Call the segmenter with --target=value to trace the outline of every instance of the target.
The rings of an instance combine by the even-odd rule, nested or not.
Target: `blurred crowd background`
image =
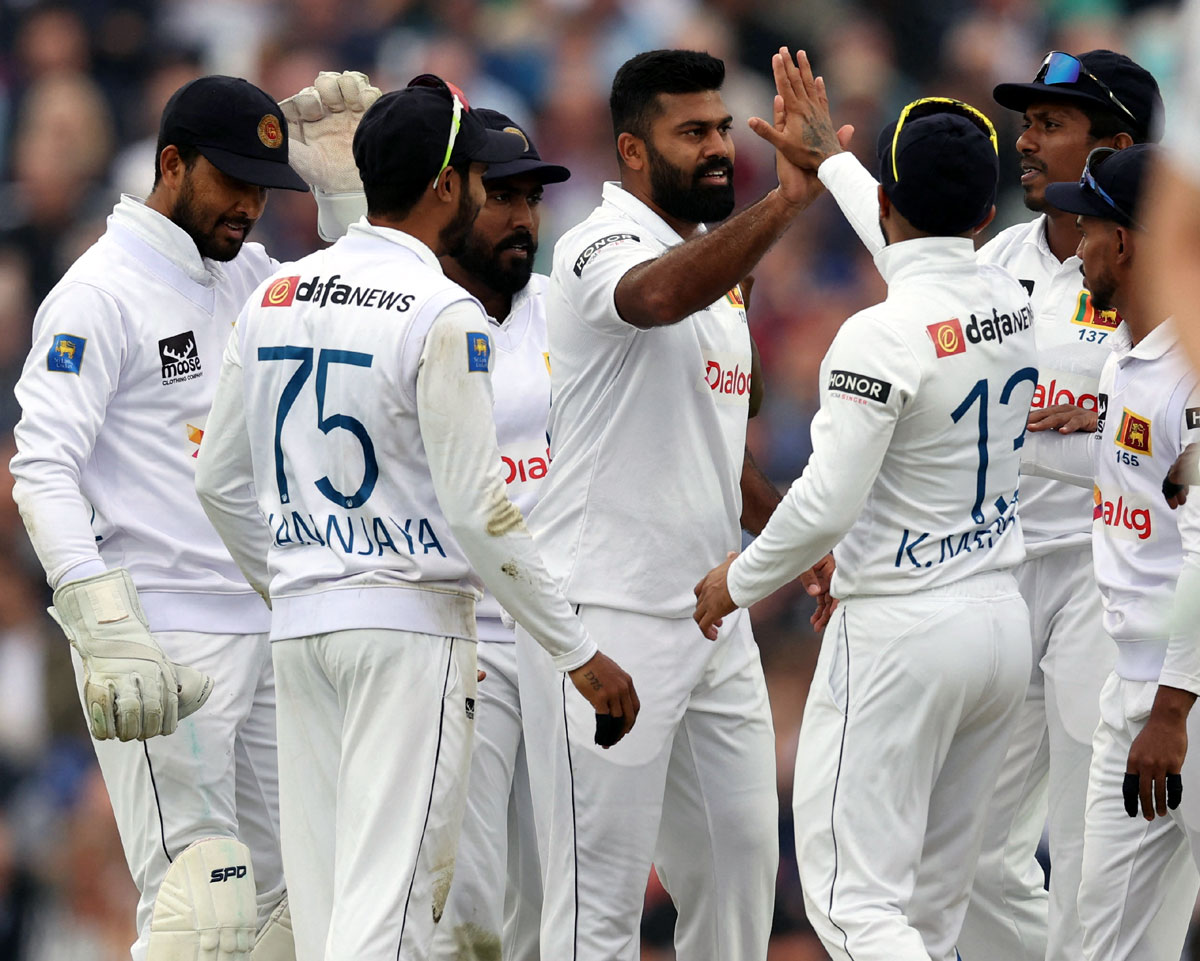
[[[74,259],[103,232],[107,215],[122,191],[144,197],[152,182],[157,121],[168,95],[195,75],[223,73],[246,77],[280,100],[310,83],[320,69],[362,69],[385,91],[426,70],[458,82],[475,104],[503,110],[531,130],[543,156],[572,168],[572,180],[546,189],[538,263],[545,271],[555,239],[598,203],[600,183],[616,173],[607,98],[613,73],[631,54],[658,47],[704,48],[727,62],[724,96],[736,120],[736,183],[740,204],[755,200],[774,184],[773,154],[743,123],[771,110],[770,56],[782,44],[806,51],[829,88],[835,121],[857,126],[854,148],[873,170],[875,134],[911,98],[932,93],[966,99],[990,113],[1001,135],[1002,189],[995,230],[1032,216],[1021,206],[1015,149],[1020,119],[990,99],[997,81],[1031,81],[1046,51],[1108,47],[1128,54],[1160,78],[1171,127],[1174,5],[1146,0],[361,0],[80,0],[52,3],[0,0],[0,449],[0,674],[0,961],[127,960],[136,900],[75,694],[66,641],[47,617],[48,590],[8,491],[12,428],[20,414],[11,391],[26,356],[36,306]],[[766,367],[767,402],[749,432],[756,459],[782,488],[801,472],[809,454],[809,422],[817,406],[816,371],[841,320],[883,296],[883,284],[829,197],[822,197],[758,267],[749,318]],[[785,590],[753,611],[771,692],[778,742],[781,862],[771,961],[816,961],[825,957],[805,921],[792,850],[790,800],[797,732],[817,647],[806,597]],[[294,259],[316,248],[315,207],[309,196],[278,190],[253,235],[279,260]],[[650,877],[642,954],[646,961],[672,960],[670,899]]]

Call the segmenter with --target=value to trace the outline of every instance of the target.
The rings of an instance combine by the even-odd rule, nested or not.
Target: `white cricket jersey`
[[[740,546],[741,491],[751,363],[750,337],[739,288],[676,324],[641,330],[621,320],[614,299],[617,282],[634,266],[656,258],[683,240],[666,222],[617,183],[605,183],[601,205],[557,242],[546,303],[553,393],[549,429],[553,461],[530,522],[551,571],[561,578],[569,601],[674,618],[692,615],[696,580]]]
[[[741,607],[749,606],[799,575],[832,548],[836,560],[833,595],[902,594],[952,583],[974,574],[1011,567],[1025,558],[1017,507],[1021,444],[1037,374],[1030,301],[1024,289],[1004,270],[977,262],[971,241],[959,238],[921,238],[890,245],[875,255],[875,263],[888,284],[888,299],[849,318],[841,327],[820,367],[821,408],[811,425],[813,456],[758,538],[732,563],[727,582],[732,599]]]
[[[1100,414],[1096,434],[1061,436],[1050,432],[1033,435],[1025,469],[1093,483],[1093,554],[1097,582],[1103,599],[1105,631],[1118,643],[1117,673],[1129,680],[1158,680],[1167,646],[1168,616],[1183,561],[1179,514],[1168,507],[1162,492],[1163,480],[1185,446],[1200,439],[1200,390],[1170,322],[1164,322],[1133,347],[1124,323],[1111,335],[1112,353],[1102,372],[1099,385]]]
[[[410,234],[361,221],[333,246],[285,266],[254,292],[230,338],[196,482],[205,508],[245,570],[254,571],[265,553],[273,606],[271,633],[273,640],[351,629],[384,628],[474,639],[477,587],[481,578],[566,670],[586,662],[596,649],[546,574],[518,510],[506,499],[492,415],[490,330],[481,305],[444,275],[432,251]],[[252,479],[257,505],[244,496]]]
[[[1109,339],[1120,320],[1115,311],[1096,311],[1083,284],[1079,257],[1072,256],[1061,262],[1050,250],[1046,235],[1046,218],[1043,214],[1032,221],[1005,229],[977,252],[978,261],[1006,268],[1028,291],[1034,312],[1039,378],[1032,405],[1035,410],[1056,404],[1072,404],[1096,411],[1098,375],[1110,351]],[[1056,550],[1086,544],[1090,538],[1090,504],[1085,493],[1070,485],[1040,477],[1025,477],[1021,488],[1021,517],[1028,555],[1035,558]],[[849,152],[830,157],[820,168],[819,174],[872,254],[882,248],[875,180]]]
[[[513,296],[510,312],[501,322],[489,317],[491,334],[494,347],[492,381],[497,439],[501,456],[501,474],[506,483],[509,499],[529,518],[551,463],[546,427],[551,400],[550,367],[547,340],[545,302],[548,278],[535,273],[525,288]],[[476,604],[477,630],[479,640],[512,643],[515,639],[514,631],[502,622],[502,607],[493,594],[485,589],[483,599]]]
[[[202,259],[187,232],[132,197],[124,195],[109,217],[105,234],[73,264],[41,305],[34,322],[33,345],[15,392],[23,412],[15,432],[14,495],[51,586],[119,565],[129,569],[152,631],[251,633],[266,631],[270,613],[243,577],[202,510],[192,488],[197,454],[216,385],[221,355],[232,324],[250,292],[275,266],[259,244],[246,243],[237,257],[225,264]]]

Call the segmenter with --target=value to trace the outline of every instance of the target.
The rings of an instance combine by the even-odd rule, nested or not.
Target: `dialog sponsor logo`
[[[1138,495],[1118,492],[1114,501],[1110,495],[1106,497],[1098,486],[1094,486],[1093,497],[1094,501],[1093,524],[1102,524],[1109,535],[1120,539],[1143,541],[1150,539],[1152,535],[1152,513],[1148,499]]]
[[[1083,377],[1069,373],[1050,370],[1040,371],[1039,380],[1034,390],[1031,407],[1038,410],[1057,405],[1073,405],[1089,411],[1099,413],[1100,401],[1095,382]]]
[[[702,375],[695,385],[698,392],[711,394],[718,404],[748,404],[751,380],[750,359],[748,354],[718,353],[701,352],[706,366]]]

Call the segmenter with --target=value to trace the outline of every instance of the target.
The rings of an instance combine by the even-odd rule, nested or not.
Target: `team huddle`
[[[1049,53],[1033,81],[999,84],[994,100],[1025,119],[1018,146],[1026,205],[1039,216],[974,247],[992,220],[1004,147],[979,106],[937,96],[913,101],[877,136],[878,178],[857,161],[804,54],[781,48],[771,61],[777,94],[770,117],[748,123],[775,150],[778,187],[735,214],[733,139],[720,59],[684,49],[639,53],[616,72],[610,101],[620,180],[604,184],[598,207],[556,243],[549,277],[533,273],[541,203],[571,171],[542,157],[522,126],[432,74],[383,95],[362,73],[327,73],[280,105],[245,80],[205,76],[177,90],[162,114],[151,195],[121,197],[100,240],[69,269],[40,308],[18,393],[14,496],[55,595],[52,612],[70,641],[84,709],[139,897],[134,961],[456,961],[637,961],[645,880],[653,867],[678,910],[674,945],[681,960],[766,961],[779,862],[775,738],[762,665],[746,608],[800,577],[824,636],[800,731],[793,802],[797,858],[809,920],[831,958],[849,961],[1177,961],[1200,884],[1200,769],[1185,765],[1190,709],[1200,689],[1200,633],[1173,609],[1200,554],[1200,496],[1188,498],[1200,435],[1200,384],[1167,317],[1140,290],[1163,107],[1154,77],[1118,52]],[[809,465],[782,497],[749,456],[746,430],[762,392],[744,282],[767,251],[827,189],[874,258],[888,297],[845,320],[822,362]],[[284,265],[246,239],[273,189],[313,190],[324,248]],[[1048,892],[1034,854],[1048,825],[1052,874]]]

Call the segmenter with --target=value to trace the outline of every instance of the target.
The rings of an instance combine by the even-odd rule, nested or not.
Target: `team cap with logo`
[[[216,75],[198,78],[186,84],[174,93],[165,107],[160,124],[160,143],[194,147],[216,168],[230,177],[256,186],[307,191],[309,186],[288,165],[287,126],[279,107],[269,95],[244,79]]]
[[[485,182],[525,174],[535,174],[542,184],[560,183],[569,179],[571,175],[569,169],[564,166],[543,161],[527,132],[507,116],[497,111],[485,108],[476,108],[475,113],[489,129],[519,135],[525,143],[525,150],[519,157],[509,162],[490,165],[484,178]]]

